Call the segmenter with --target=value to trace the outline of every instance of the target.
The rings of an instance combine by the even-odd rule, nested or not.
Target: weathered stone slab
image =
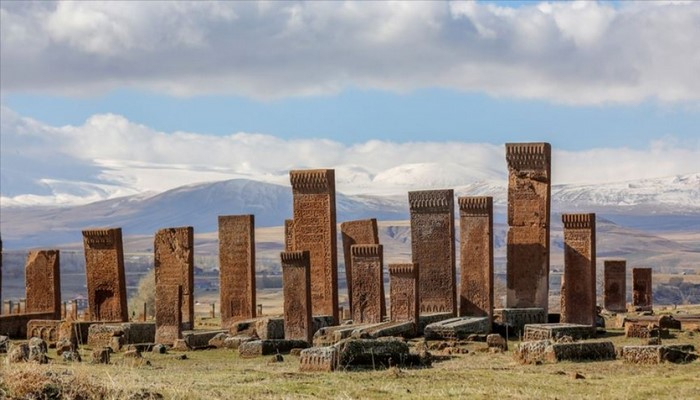
[[[612,342],[607,341],[605,342],[589,342],[567,343],[554,343],[547,346],[544,353],[544,360],[548,362],[573,361],[593,361],[614,360],[616,356],[615,348]]]
[[[463,339],[471,334],[478,333],[487,333],[491,331],[491,319],[488,317],[457,317],[426,325],[424,332],[424,337],[428,340]]]
[[[642,338],[644,339],[661,337],[666,338],[670,335],[667,329],[662,329],[657,325],[653,323],[632,323],[628,322],[624,324],[625,336],[628,338]]]
[[[156,304],[160,293],[160,287],[164,285],[179,285],[181,289],[181,319],[182,329],[192,329],[194,322],[194,252],[193,231],[192,227],[163,228],[156,233],[154,243],[154,263],[156,287]]]
[[[309,342],[302,340],[279,339],[275,340],[255,340],[243,343],[238,346],[240,356],[244,358],[249,358],[281,353],[288,353],[291,349],[298,348],[302,348],[304,349],[309,347]]]
[[[292,252],[281,252],[281,258],[283,275],[284,309],[284,319],[285,339],[291,339],[304,340],[308,342],[312,341],[313,330],[312,321],[312,310],[310,254],[309,251],[296,251]]]
[[[542,324],[547,323],[548,315],[544,309],[540,308],[506,308],[502,309],[496,309],[494,313],[500,316],[500,321],[510,329],[514,329],[515,333],[523,332],[525,325],[530,324]]]
[[[350,337],[355,330],[378,324],[350,324],[346,325],[329,326],[320,329],[315,332],[313,338],[313,346],[320,347],[329,346],[334,344],[343,339]]]
[[[284,244],[284,251],[294,251],[293,230],[293,219],[285,219],[284,228],[285,241]]]
[[[194,350],[205,349],[209,348],[209,341],[217,335],[221,333],[227,333],[227,331],[223,330],[199,331],[201,330],[193,330],[189,331],[182,331],[182,338],[188,350]]]
[[[419,295],[420,313],[450,313],[454,316],[457,312],[456,295],[456,278],[454,216],[454,196],[453,189],[443,190],[414,191],[408,193],[410,211],[412,243],[412,261],[418,264]]]
[[[60,254],[59,250],[37,250],[29,252],[25,268],[26,302],[26,313],[34,313],[38,312],[53,313],[53,319],[60,320],[61,316],[61,298],[60,275]]]
[[[89,310],[89,319],[95,321],[105,321],[124,322],[128,321],[128,313],[126,297],[126,290],[123,255],[122,234],[121,228],[113,228],[109,229],[95,229],[82,231],[86,264],[86,274]]]
[[[319,170],[290,170],[290,178],[293,195],[293,251],[309,251],[310,255],[311,281],[311,301],[313,315],[332,315],[335,323],[339,320],[338,315],[337,249],[335,192],[335,180],[334,169],[323,169]]]
[[[655,315],[645,316],[641,315],[637,316],[629,315],[625,315],[622,320],[622,328],[628,324],[639,324],[643,325],[652,324],[656,324],[658,327],[666,329],[681,329],[681,321],[677,319],[670,315],[660,315],[662,316]]]
[[[626,260],[604,260],[604,308],[609,311],[614,312],[626,312],[627,308],[626,301]]]
[[[28,322],[32,320],[45,320],[54,318],[54,312],[49,313],[39,312],[41,313],[13,314],[0,316],[0,334],[10,337],[12,339],[25,339],[27,336],[27,330]]]
[[[596,236],[595,213],[585,214],[562,214],[562,220],[564,228],[564,257],[565,269],[561,284],[561,322],[568,323],[595,326],[597,313],[596,304]]]
[[[324,347],[315,347],[302,350],[300,354],[300,371],[327,372],[334,371],[338,365],[338,349],[333,346],[328,346]]]
[[[157,286],[157,293],[155,301],[156,323],[155,343],[171,345],[178,339],[182,338],[182,292],[182,285],[161,284]]]
[[[534,341],[551,339],[552,340],[557,340],[563,337],[570,337],[574,340],[588,339],[596,336],[596,331],[595,327],[588,325],[561,323],[557,323],[555,324],[528,324],[524,326],[524,330],[523,341]]]
[[[641,309],[650,310],[652,309],[652,299],[653,301],[652,292],[652,268],[633,268],[633,306]]]
[[[419,302],[418,295],[419,291],[418,282],[418,266],[414,263],[403,263],[401,264],[389,264],[388,268],[390,276],[391,321],[396,322],[412,322],[415,324],[419,324]]]
[[[664,362],[680,363],[691,362],[697,359],[697,355],[692,353],[688,347],[678,346],[657,345],[655,346],[624,346],[622,349],[622,358],[625,363],[640,364],[658,364]]]
[[[383,245],[355,245],[351,246],[351,262],[353,266],[352,274],[352,278],[354,289],[352,296],[352,305],[353,321],[359,323],[377,323],[382,321],[386,313],[383,280]]]
[[[461,275],[459,316],[492,317],[494,297],[493,288],[493,197],[459,197],[458,201],[460,213],[460,267]]]
[[[506,143],[506,158],[509,172],[508,191],[508,220],[509,230],[507,240],[507,308],[542,308],[546,314],[548,307],[549,275],[549,250],[551,183],[551,147],[549,143]]]
[[[681,323],[681,329],[685,331],[700,331],[700,314],[678,314],[674,317]]]
[[[142,343],[150,343],[154,342],[156,327],[154,323],[118,323],[114,324],[98,323],[93,323],[89,325],[87,343],[91,348],[105,347],[109,347],[113,337],[121,337],[120,341],[122,345]]]
[[[449,319],[454,317],[451,313],[435,313],[433,314],[425,314],[419,316],[419,321],[417,329],[417,335],[423,335],[426,327],[430,324]]]
[[[373,324],[353,330],[350,336],[354,338],[369,338],[392,337],[396,337],[411,338],[415,336],[416,327],[414,322],[411,321],[395,322],[390,321],[381,323]]]
[[[59,328],[59,341],[67,341],[77,348],[77,346],[87,344],[89,336],[89,329],[92,324],[101,324],[100,322],[90,321],[61,321]]]
[[[350,302],[351,315],[353,310],[352,272],[353,266],[351,252],[351,246],[358,244],[379,244],[378,231],[376,219],[369,219],[343,222],[340,226],[342,239],[348,295]]]
[[[409,352],[408,346],[403,340],[395,338],[363,339],[354,339],[350,338],[342,341],[333,346],[338,349],[338,364],[339,368],[346,368],[349,366],[361,366],[388,367],[390,362],[397,364],[401,364],[408,358]]]
[[[49,343],[55,344],[59,339],[59,330],[61,322],[60,320],[30,320],[27,324],[27,339],[31,339],[33,337],[39,338]]]
[[[229,328],[230,332],[235,335],[250,335],[254,334],[261,339],[284,339],[284,319],[276,317],[262,317],[254,319],[232,322]]]
[[[218,216],[219,232],[220,300],[222,328],[227,329],[236,321],[254,318],[256,317],[255,256],[254,215]]]

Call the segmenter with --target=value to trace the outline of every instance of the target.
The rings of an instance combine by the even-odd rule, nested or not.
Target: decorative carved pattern
[[[181,286],[182,306],[181,304],[183,329],[193,329],[194,319],[194,254],[193,227],[163,228],[156,233],[154,241],[154,263],[156,287],[156,297],[158,297],[161,285]]]
[[[180,285],[161,284],[158,288],[155,305],[156,307],[156,326],[155,343],[164,344],[172,345],[176,339],[182,338],[182,289]]]
[[[584,214],[562,214],[562,221],[565,229],[591,229],[595,227],[595,213],[586,213]]]
[[[506,146],[506,158],[509,169],[519,170],[543,170],[549,177],[549,167],[551,163],[551,147],[549,143],[508,143]]]
[[[492,316],[494,296],[493,289],[493,201],[492,197],[459,197],[458,202],[460,206],[460,265],[461,275],[459,316]]]
[[[344,258],[348,296],[351,315],[353,306],[352,299],[352,258],[350,252],[351,246],[357,244],[377,244],[379,243],[376,219],[350,221],[341,223],[341,229]]]
[[[352,274],[352,282],[354,288],[352,300],[353,307],[352,312],[354,323],[377,323],[382,321],[386,313],[385,308],[385,300],[383,284],[383,245],[354,245],[351,247],[352,263],[353,267]]]
[[[312,323],[312,314],[310,251],[295,251],[293,252],[282,252],[281,257],[283,276],[284,308],[284,323],[285,339],[291,339],[304,340],[310,342],[312,341]]]
[[[562,220],[564,224],[564,257],[565,269],[561,287],[561,322],[593,326],[596,324],[596,246],[595,214],[562,214]]]
[[[652,307],[652,268],[633,268],[633,306],[638,307]]]
[[[36,313],[41,312],[54,314],[54,319],[61,319],[61,299],[60,276],[60,255],[59,250],[39,250],[29,252],[25,269],[26,307],[26,313]]]
[[[302,192],[305,191],[328,191],[335,188],[334,175],[334,170],[319,169],[317,170],[294,170],[290,171],[290,179],[293,190]]]
[[[255,258],[254,215],[236,215],[234,216],[218,216],[219,230],[220,302],[222,327],[227,329],[236,321],[255,318],[256,314]]]
[[[395,322],[412,321],[417,324],[419,316],[419,297],[418,280],[419,266],[415,263],[403,263],[401,264],[389,264],[388,268],[390,275],[391,322]]]
[[[90,320],[95,321],[103,321],[124,322],[128,321],[123,255],[122,236],[121,228],[84,230],[83,234],[86,265],[86,274]]]
[[[625,312],[627,308],[626,305],[626,260],[604,260],[604,306],[606,310],[617,312]]]

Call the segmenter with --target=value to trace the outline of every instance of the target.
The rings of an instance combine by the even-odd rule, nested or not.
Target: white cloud
[[[193,2],[109,2],[3,2],[0,8],[3,91],[29,91],[88,95],[116,88],[127,87],[184,95],[227,93],[265,99],[292,96],[335,93],[349,87],[405,91],[429,87],[484,92],[496,96],[535,98],[571,104],[630,103],[651,99],[667,102],[698,102],[700,90],[700,3],[622,2],[616,7],[605,3],[581,2],[534,3],[515,9],[498,5],[467,2]]]
[[[113,114],[93,115],[83,125],[54,127],[21,116],[3,106],[1,112],[0,160],[2,205],[81,203],[131,194],[162,191],[191,183],[239,178],[246,178],[288,185],[288,170],[298,168],[335,168],[338,191],[352,194],[395,194],[417,189],[461,186],[483,181],[505,184],[506,165],[503,145],[457,142],[396,142],[373,140],[363,143],[347,145],[324,139],[286,140],[269,135],[253,133],[238,133],[226,136],[216,136],[187,132],[160,132]],[[577,151],[562,151],[555,148],[553,156],[553,183],[606,183],[700,172],[700,139],[695,143],[677,143],[671,138],[651,143],[647,149],[605,148]]]

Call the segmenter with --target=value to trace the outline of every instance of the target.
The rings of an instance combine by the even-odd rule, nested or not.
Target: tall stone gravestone
[[[353,268],[352,273],[352,280],[354,289],[352,300],[353,307],[352,309],[353,321],[356,323],[377,323],[382,322],[386,313],[385,306],[385,299],[383,281],[383,249],[382,245],[375,244],[371,245],[352,245],[350,250]]]
[[[235,215],[233,216],[218,216],[219,228],[220,303],[222,328],[228,329],[235,321],[254,318],[256,314],[255,254],[254,215]]]
[[[626,260],[605,260],[604,265],[604,306],[606,310],[614,312],[626,312]]]
[[[352,292],[353,279],[352,281],[352,267],[351,246],[357,244],[379,244],[377,223],[375,218],[363,220],[349,221],[341,223],[341,230],[345,267],[349,303],[352,314],[353,301]]]
[[[121,228],[112,228],[110,229],[94,229],[82,231],[86,263],[86,275],[88,295],[89,320],[98,321],[128,322],[128,315],[123,254],[122,233]]]
[[[596,306],[596,236],[595,213],[586,214],[562,214],[562,220],[564,228],[564,260],[565,268],[561,286],[561,322],[595,326],[597,313]]]
[[[283,277],[284,315],[284,323],[285,339],[291,339],[304,340],[311,343],[312,339],[313,331],[311,284],[310,251],[295,251],[293,252],[281,252],[281,258]]]
[[[633,268],[633,306],[647,310],[651,310],[653,305],[652,290],[652,268]]]
[[[155,300],[156,316],[155,315],[156,324],[155,343],[171,345],[177,340],[182,337],[182,289],[180,285],[162,284],[158,288],[158,292]]]
[[[335,188],[334,170],[328,169],[318,170],[296,170],[290,171],[290,178],[293,194],[293,247],[295,251],[310,251],[311,278],[312,314],[332,316],[334,323],[338,322],[337,246],[336,225]]]
[[[29,252],[25,268],[26,302],[26,313],[33,313],[41,312],[54,314],[53,319],[61,319],[61,298],[60,275],[60,255],[59,250],[35,250]]]
[[[459,316],[468,316],[492,317],[494,300],[493,283],[493,202],[492,197],[459,197],[458,201],[460,213],[460,266],[461,270],[460,303]]]
[[[417,325],[419,321],[419,307],[418,266],[414,263],[399,263],[388,265],[390,281],[391,321],[396,322],[412,321]]]
[[[194,252],[193,231],[192,227],[163,228],[156,233],[154,243],[154,263],[156,287],[156,298],[158,298],[161,285],[181,286],[182,330],[193,329],[194,325]]]
[[[453,190],[442,190],[414,191],[408,193],[410,211],[412,244],[412,254],[413,262],[418,264],[420,270],[418,275],[419,285],[420,313],[450,313],[455,315],[457,311],[456,300],[456,279],[454,229],[454,199]]]
[[[507,308],[541,308],[548,311],[549,277],[549,253],[551,178],[551,146],[547,143],[507,143],[506,148],[506,158],[509,172],[508,193],[508,207],[507,216],[509,228],[507,242]]]

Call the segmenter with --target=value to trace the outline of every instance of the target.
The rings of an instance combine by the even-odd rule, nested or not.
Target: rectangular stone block
[[[626,312],[627,308],[626,303],[626,260],[604,260],[604,308],[609,311],[616,312]]]
[[[352,295],[353,313],[353,321],[357,323],[377,323],[383,321],[386,312],[383,282],[383,249],[382,245],[371,244],[369,245],[355,245],[351,246],[351,263],[353,264],[352,279],[354,290]]]
[[[235,321],[255,318],[256,314],[255,258],[254,215],[236,215],[234,216],[219,216],[219,250],[221,322],[222,328],[227,329]]]
[[[471,334],[480,333],[487,333],[491,331],[491,319],[488,317],[457,317],[426,325],[424,332],[424,337],[428,340],[458,340],[463,339]]]
[[[342,238],[345,268],[348,296],[350,303],[351,315],[353,306],[352,287],[352,266],[351,246],[358,244],[379,244],[377,223],[375,218],[371,219],[341,222],[341,234]]]
[[[555,341],[566,336],[575,340],[588,339],[596,336],[596,331],[595,327],[588,325],[562,323],[548,324],[528,324],[524,326],[524,330],[523,341],[533,341],[550,339]]]
[[[59,340],[67,340],[77,346],[87,344],[89,337],[89,329],[91,325],[100,322],[88,321],[61,321],[59,328]]]
[[[596,304],[596,236],[595,213],[585,214],[562,214],[562,220],[564,228],[564,259],[565,269],[561,285],[561,322],[595,326],[597,313]]]
[[[18,314],[4,315],[0,316],[0,335],[8,336],[12,339],[16,339],[23,340],[27,338],[27,332],[28,322],[32,320],[44,320],[53,318],[53,313],[29,313],[25,314]]]
[[[494,297],[493,286],[493,201],[492,197],[459,197],[458,201],[460,212],[460,266],[461,270],[460,303],[459,316],[467,316],[492,317]]]
[[[290,178],[293,195],[293,251],[309,251],[310,255],[311,281],[311,301],[313,315],[332,315],[335,323],[339,320],[338,315],[337,253],[335,176],[333,169],[322,169],[318,170],[290,170]]]
[[[154,243],[154,263],[156,287],[156,300],[160,294],[160,287],[164,285],[179,285],[181,289],[181,316],[182,330],[193,329],[194,319],[194,252],[193,231],[192,227],[163,228],[156,233]]]
[[[161,344],[172,345],[178,339],[182,338],[182,289],[180,285],[170,285],[162,284],[157,286],[157,294],[155,303],[156,313],[156,327],[155,342]]]
[[[338,364],[340,368],[345,368],[349,366],[361,366],[388,367],[390,360],[396,364],[401,364],[408,358],[409,352],[407,343],[402,339],[388,337],[390,338],[368,339],[346,339],[334,345],[338,351]]]
[[[435,313],[431,314],[424,314],[419,316],[417,330],[417,335],[423,335],[426,327],[431,324],[434,323],[449,319],[455,317],[450,313]]]
[[[54,317],[52,319],[60,320],[61,316],[60,261],[60,255],[59,250],[36,250],[29,252],[25,268],[26,302],[26,313],[33,313],[40,312],[49,313],[53,313]]]
[[[123,253],[122,234],[121,228],[111,228],[109,229],[94,229],[82,231],[86,263],[86,275],[88,296],[89,314],[88,319],[95,321],[103,321],[124,322],[128,321]]]
[[[197,331],[191,330],[189,331],[183,331],[181,335],[182,339],[189,350],[196,350],[205,349],[209,348],[209,341],[216,336],[221,333],[227,333],[223,330],[195,330]]]
[[[391,321],[396,322],[400,322],[409,321],[418,324],[419,320],[419,304],[418,267],[415,263],[404,263],[400,264],[389,264],[390,284]]]
[[[555,343],[551,344],[545,349],[544,360],[548,362],[575,361],[595,361],[614,360],[616,356],[615,348],[612,342],[607,341],[605,342],[589,342],[567,343]]]
[[[27,339],[31,339],[33,337],[38,337],[50,344],[58,341],[61,321],[59,320],[30,320],[27,324]]]
[[[523,332],[526,324],[542,324],[547,323],[548,315],[543,308],[505,308],[503,309],[496,309],[493,314],[500,315],[500,321],[510,329],[513,329],[516,333]]]
[[[645,364],[650,365],[665,362],[682,363],[695,361],[699,356],[693,354],[690,348],[683,346],[676,346],[656,345],[654,346],[624,346],[622,349],[622,358],[625,363],[640,364]]]
[[[284,318],[268,317],[261,317],[250,320],[236,321],[230,325],[229,330],[233,335],[252,335],[254,331],[260,339],[284,339]]]
[[[456,297],[456,278],[454,216],[454,196],[453,189],[443,190],[414,191],[408,193],[410,212],[412,244],[412,261],[418,265],[419,297],[420,313],[437,313],[448,312],[454,316],[457,312]]]
[[[241,343],[238,348],[240,356],[244,358],[249,358],[281,353],[287,353],[296,348],[305,349],[309,347],[309,342],[303,340],[289,339],[279,339],[277,340],[257,340]]]
[[[299,367],[300,371],[319,372],[332,372],[337,368],[338,356],[338,350],[332,346],[327,346],[325,347],[316,347],[305,349],[300,352],[300,362]]]
[[[355,330],[378,324],[351,324],[347,325],[341,325],[325,327],[318,330],[314,333],[313,340],[313,345],[317,347],[329,346],[336,343],[341,340],[350,337]]]
[[[652,268],[633,268],[633,306],[651,310],[653,305],[652,288]]]
[[[296,339],[311,342],[313,333],[312,318],[312,298],[311,293],[312,289],[311,280],[310,251],[295,251],[293,252],[282,252],[281,257],[283,276],[284,312],[284,327],[286,339]]]
[[[416,336],[416,324],[412,321],[406,321],[398,322],[388,321],[364,326],[356,328],[351,332],[350,337],[357,338],[369,338],[392,337],[396,337],[411,338]]]
[[[87,344],[91,347],[96,348],[109,346],[113,337],[119,337],[122,345],[145,343],[153,343],[156,333],[156,325],[153,323],[106,323],[90,323],[88,330]]]
[[[506,143],[506,158],[509,172],[508,189],[508,223],[509,227],[507,247],[507,308],[543,308],[547,313],[548,305],[549,275],[549,250],[551,187],[551,147],[549,143]]]

